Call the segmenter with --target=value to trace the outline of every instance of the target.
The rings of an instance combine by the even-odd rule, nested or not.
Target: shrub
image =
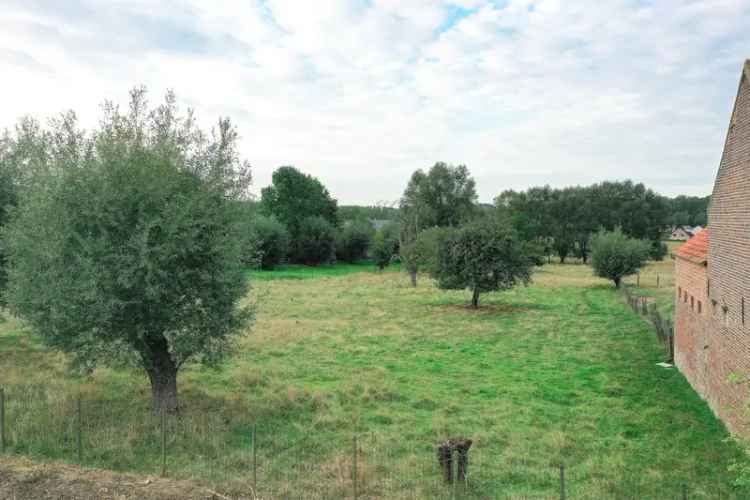
[[[273,216],[269,217],[261,215],[255,215],[249,224],[246,244],[243,250],[243,262],[247,265],[268,270],[274,269],[288,256],[290,241],[290,236],[285,226]]]
[[[296,261],[309,265],[317,265],[331,262],[334,256],[336,235],[334,226],[321,216],[313,216],[302,220],[300,226],[298,238],[294,243]]]
[[[620,229],[616,228],[613,232],[601,230],[591,238],[591,264],[597,276],[612,280],[616,287],[620,286],[623,277],[634,274],[644,265],[648,258],[651,246],[648,242],[626,236]]]
[[[336,240],[336,254],[337,260],[347,262],[353,262],[365,258],[372,242],[373,229],[369,221],[360,219],[348,223],[338,232]]]
[[[663,241],[659,240],[655,240],[651,242],[650,252],[649,257],[656,261],[662,261],[666,256],[668,252],[668,247]]]
[[[439,240],[437,260],[433,274],[441,289],[469,289],[472,293],[472,307],[478,308],[480,293],[510,289],[520,283],[527,284],[530,280],[533,261],[525,255],[525,247],[507,224],[489,220],[483,220],[470,224],[450,233]]]
[[[397,246],[397,240],[393,238],[382,228],[376,232],[373,240],[372,251],[372,257],[379,270],[383,270],[392,260]]]

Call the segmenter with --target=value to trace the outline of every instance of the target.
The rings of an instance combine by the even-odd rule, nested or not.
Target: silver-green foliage
[[[144,88],[133,90],[128,111],[123,112],[111,103],[105,103],[99,128],[88,134],[80,133],[73,119],[44,133],[48,146],[45,168],[36,175],[34,188],[25,193],[3,234],[8,257],[8,286],[6,297],[13,312],[20,316],[53,347],[71,354],[76,365],[87,370],[98,364],[138,363],[150,377],[155,404],[169,411],[177,408],[176,372],[191,359],[213,365],[224,357],[253,314],[239,303],[249,287],[240,260],[242,241],[236,200],[248,190],[249,166],[238,158],[236,130],[224,119],[209,135],[198,128],[191,112],[181,117],[171,92],[162,105],[149,110]],[[60,137],[63,147],[54,144],[54,137]]]
[[[618,288],[623,277],[634,274],[644,265],[648,259],[651,248],[649,242],[629,237],[624,234],[619,227],[612,231],[601,230],[592,237],[590,242],[591,254],[591,264],[597,276],[612,280]]]

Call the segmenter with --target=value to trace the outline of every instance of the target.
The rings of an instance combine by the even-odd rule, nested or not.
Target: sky
[[[132,86],[145,85],[154,104],[171,88],[184,108],[192,106],[205,128],[228,115],[240,130],[242,155],[253,165],[254,191],[270,183],[274,168],[290,164],[319,178],[341,204],[393,203],[400,197],[412,172],[440,161],[467,166],[476,180],[480,201],[489,202],[502,191],[546,184],[560,186],[626,179],[642,182],[664,195],[709,195],[717,170],[743,62],[750,54],[750,0],[627,0],[506,0],[211,0],[0,0],[0,128],[12,127],[23,114],[43,119],[72,108],[86,127],[95,126],[103,99],[124,103]]]

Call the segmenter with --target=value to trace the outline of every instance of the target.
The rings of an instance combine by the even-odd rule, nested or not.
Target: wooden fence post
[[[352,451],[353,455],[352,470],[353,485],[354,499],[357,500],[358,498],[358,474],[357,470],[358,452],[357,438],[356,433],[353,437],[353,447]]]
[[[82,464],[82,411],[81,398],[80,393],[77,398],[76,405],[76,442],[77,460],[78,464]]]
[[[560,500],[566,500],[566,496],[565,473],[565,466],[561,463],[559,467],[560,481]]]
[[[5,393],[4,388],[0,388],[0,453],[5,453],[5,446],[6,448],[5,439]]]
[[[166,413],[166,409],[162,407],[161,414],[161,438],[162,458],[161,477],[166,477],[166,466],[167,448]]]
[[[252,452],[253,474],[253,488],[255,496],[257,497],[257,444],[256,446],[257,438],[257,425],[254,423],[252,433]]]
[[[656,287],[659,288],[660,286],[660,275],[661,274],[657,273],[657,278]]]

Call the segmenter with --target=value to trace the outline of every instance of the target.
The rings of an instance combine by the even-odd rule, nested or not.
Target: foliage
[[[106,102],[99,129],[87,136],[77,131],[73,123],[53,122],[48,136],[63,138],[57,154],[49,155],[46,170],[38,174],[35,188],[25,195],[3,234],[9,262],[8,301],[13,312],[23,317],[51,347],[70,353],[76,366],[89,370],[99,363],[137,362],[150,377],[154,405],[172,411],[177,409],[177,371],[190,360],[214,365],[227,354],[250,317],[250,311],[237,305],[247,291],[247,281],[240,262],[241,238],[237,206],[231,201],[245,194],[249,180],[249,166],[236,156],[237,133],[228,121],[222,119],[209,136],[197,128],[191,112],[181,117],[171,92],[161,106],[149,111],[144,89],[134,89],[127,114]]]
[[[622,232],[619,227],[612,231],[601,230],[592,237],[590,245],[592,250],[591,264],[597,276],[612,280],[618,288],[623,277],[634,274],[646,263],[650,250],[650,246],[648,242],[629,237]]]
[[[340,222],[365,219],[370,220],[397,220],[399,217],[399,208],[383,203],[371,206],[343,205],[338,207],[338,217]]]
[[[667,256],[668,252],[668,247],[666,243],[658,240],[650,241],[649,257],[653,260],[658,261],[662,261]]]
[[[336,256],[337,260],[345,262],[354,262],[366,258],[370,245],[371,245],[374,231],[369,221],[365,219],[356,219],[358,220],[349,221],[338,231],[336,239]]]
[[[710,198],[709,196],[704,197],[688,196],[681,195],[666,200],[669,211],[669,218],[668,222],[670,226],[684,225],[695,226],[707,226],[707,215]]]
[[[486,292],[510,289],[520,283],[526,284],[530,282],[533,263],[524,253],[524,246],[509,226],[487,219],[463,227],[447,235],[440,240],[436,268],[432,271],[441,289],[469,289],[472,293],[472,307],[478,307],[479,295]]]
[[[247,226],[247,234],[245,250],[243,254],[243,262],[250,267],[258,267],[268,270],[273,269],[284,261],[288,254],[290,246],[290,236],[285,226],[273,216],[269,217],[257,213],[249,222]]]
[[[470,219],[476,212],[476,203],[477,197],[474,180],[465,165],[453,166],[439,161],[426,173],[420,169],[414,172],[400,201],[400,212],[415,212],[419,214],[419,229],[435,226],[456,226]]]
[[[392,234],[383,227],[375,233],[372,246],[372,257],[379,270],[383,270],[392,260],[397,248],[397,241]]]
[[[300,236],[304,220],[310,217],[321,217],[334,226],[338,225],[337,202],[330,195],[328,191],[318,179],[302,172],[291,166],[282,166],[273,173],[271,185],[262,189],[260,208],[261,212],[267,215],[273,215],[286,226],[295,245]],[[305,259],[304,255],[294,252],[292,257],[301,261]]]
[[[311,216],[302,220],[298,231],[297,239],[293,243],[295,250],[296,261],[309,265],[316,265],[328,263],[332,261],[335,255],[335,248],[336,232],[335,228],[328,220],[321,216]]]

